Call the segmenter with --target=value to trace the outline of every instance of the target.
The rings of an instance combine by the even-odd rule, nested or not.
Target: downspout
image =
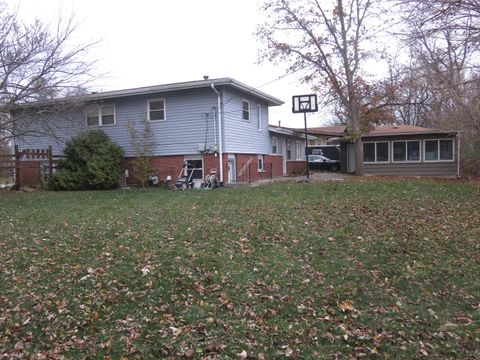
[[[223,151],[222,130],[222,125],[221,104],[221,95],[217,89],[215,87],[213,81],[211,84],[211,88],[214,90],[217,95],[217,118],[218,122],[219,142],[219,164],[220,170],[219,168],[220,178],[220,183],[222,186],[224,182],[223,173]]]

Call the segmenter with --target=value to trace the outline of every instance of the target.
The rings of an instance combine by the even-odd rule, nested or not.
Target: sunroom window
[[[425,161],[453,161],[453,139],[445,139],[443,140],[425,140]]]
[[[386,162],[390,161],[389,160],[389,142],[367,142],[363,143],[364,157],[364,163]]]
[[[393,162],[416,162],[420,161],[420,141],[394,141],[392,146],[393,148]]]

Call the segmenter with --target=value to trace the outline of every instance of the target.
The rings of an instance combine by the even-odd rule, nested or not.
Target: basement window
[[[257,156],[258,164],[258,172],[263,172],[264,170],[264,157],[263,155],[259,155]]]

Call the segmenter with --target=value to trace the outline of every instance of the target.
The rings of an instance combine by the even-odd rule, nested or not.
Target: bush
[[[117,188],[119,184],[119,179],[122,169],[122,165],[123,153],[122,149],[108,138],[103,131],[97,130],[93,130],[81,134],[73,138],[67,142],[64,152],[66,157],[59,162],[60,172],[52,176],[49,180],[48,185],[50,190],[104,190]]]

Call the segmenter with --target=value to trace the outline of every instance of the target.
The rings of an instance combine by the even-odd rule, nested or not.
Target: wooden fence
[[[14,177],[14,185],[15,189],[19,189],[23,186],[27,185],[34,186],[40,184],[42,181],[42,175],[47,175],[52,174],[54,166],[53,163],[53,155],[51,146],[47,149],[26,149],[20,150],[17,145],[14,148],[14,154],[0,155],[0,177],[6,179]],[[42,165],[47,161],[47,174],[44,174],[42,170]]]

